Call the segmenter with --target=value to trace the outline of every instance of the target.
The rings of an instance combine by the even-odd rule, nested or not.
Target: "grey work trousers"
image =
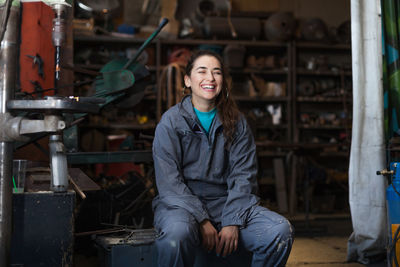
[[[159,235],[155,242],[158,253],[158,266],[173,267],[196,267],[227,266],[231,267],[238,266],[244,267],[249,266],[257,267],[266,266],[285,266],[290,253],[293,241],[293,230],[289,221],[282,216],[263,207],[259,206],[254,207],[250,210],[245,227],[239,229],[239,241],[238,250],[230,255],[224,258],[215,254],[215,250],[209,253],[204,250],[201,246],[201,237],[199,231],[199,225],[192,215],[185,210],[180,208],[168,208],[163,205],[158,205],[155,211],[154,223]],[[220,231],[220,226],[216,225],[216,229]]]

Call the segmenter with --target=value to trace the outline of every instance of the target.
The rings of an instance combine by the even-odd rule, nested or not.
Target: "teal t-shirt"
[[[217,109],[215,108],[208,112],[202,112],[194,108],[194,110],[201,124],[205,130],[208,135],[209,131],[209,130],[216,113]]]

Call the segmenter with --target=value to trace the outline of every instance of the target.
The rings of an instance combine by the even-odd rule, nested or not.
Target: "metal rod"
[[[9,266],[10,262],[11,235],[12,231],[12,185],[11,187],[12,175],[13,142],[7,142],[4,140],[0,140],[0,266]],[[0,114],[8,113],[7,104],[6,106],[7,101],[13,98],[16,83],[17,45],[19,25],[19,7],[11,7],[9,17],[5,24],[6,29],[1,43],[0,62]],[[2,13],[6,12],[3,5],[2,9]],[[4,125],[0,125],[0,127],[4,127]]]
[[[60,64],[60,54],[61,48],[60,46],[56,46],[55,49],[55,77],[56,83],[55,87],[57,91],[57,81],[60,80],[60,73],[61,69]]]
[[[11,242],[12,216],[12,187],[11,183],[12,169],[12,158],[13,148],[12,143],[8,142],[0,142],[0,266],[9,266],[9,259]]]

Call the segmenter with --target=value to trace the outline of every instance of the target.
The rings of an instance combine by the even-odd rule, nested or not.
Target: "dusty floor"
[[[293,246],[289,259],[286,266],[291,267],[299,266],[316,267],[361,267],[365,265],[354,263],[346,263],[347,249],[347,240],[352,231],[350,218],[348,215],[332,217],[332,216],[310,218],[309,222],[301,218],[293,218],[292,224],[295,226],[296,232],[295,240]],[[74,259],[75,263],[75,267],[91,267],[100,266],[97,259],[93,256],[89,257],[77,254]],[[373,265],[368,265],[368,267],[386,267],[386,263],[378,263]]]
[[[347,254],[347,245],[348,239],[352,231],[351,219],[349,214],[328,214],[324,215],[311,216],[306,221],[304,215],[300,215],[292,219],[292,223],[295,227],[296,231],[295,239],[289,259],[286,266],[291,267],[299,266],[316,267],[360,267],[365,265],[357,263],[350,263],[346,262]],[[366,267],[387,267],[386,262],[380,262],[370,265]]]
[[[346,263],[347,247],[347,237],[343,236],[321,236],[319,237],[297,237],[293,245],[292,251],[286,266],[290,267],[299,266],[321,266],[337,267],[341,266],[356,267],[365,266],[357,263]]]
[[[343,236],[342,237],[334,236],[321,236],[319,237],[297,237],[293,245],[292,251],[286,266],[289,267],[305,266],[310,267],[342,267],[340,266],[349,267],[361,267],[365,265],[354,263],[346,263],[347,247],[347,237]],[[77,260],[80,262],[75,267],[89,267],[99,266],[96,258],[79,255]],[[383,264],[379,266],[383,266]],[[374,266],[378,267],[378,265]]]

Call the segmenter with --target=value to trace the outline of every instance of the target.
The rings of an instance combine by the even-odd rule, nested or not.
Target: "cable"
[[[398,191],[394,185],[392,177],[394,175],[390,175],[390,182],[392,187],[397,195],[400,196],[400,192]]]

